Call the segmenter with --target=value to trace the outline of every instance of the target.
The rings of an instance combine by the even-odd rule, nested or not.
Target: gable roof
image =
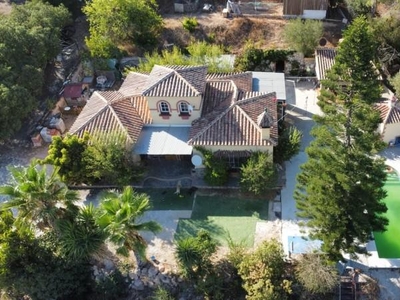
[[[264,111],[266,107],[269,107],[272,118],[277,121],[276,101],[276,97],[275,93],[264,94],[263,93],[244,93],[241,100],[235,101],[227,108],[222,105],[216,108],[214,111],[203,117],[194,121],[191,130],[189,144],[194,145],[234,146],[238,145],[245,146],[266,146],[270,142],[275,144],[277,137],[277,130],[271,131],[271,137],[269,141],[262,139],[262,129],[258,126],[257,121],[258,116]]]
[[[206,76],[207,81],[214,80],[228,80],[232,81],[236,85],[238,89],[240,89],[244,91],[252,91],[252,85],[253,73],[251,72],[232,72],[230,73],[211,73]]]
[[[129,96],[140,95],[142,92],[146,87],[149,76],[149,75],[141,73],[133,72],[132,72],[128,74],[123,83],[118,91],[125,96]]]
[[[204,91],[206,82],[205,77],[207,70],[207,66],[161,66],[155,65],[149,75],[146,85],[146,87],[142,93],[142,95],[146,96],[169,97],[192,97],[201,95]]]
[[[90,99],[68,132],[82,137],[86,131],[92,134],[98,131],[110,132],[115,131],[121,131],[126,133],[127,139],[131,142],[137,141],[144,123],[137,111],[132,104],[129,98],[124,98],[122,94],[113,90],[112,92],[95,92]]]
[[[326,79],[327,72],[331,69],[335,62],[335,58],[337,54],[337,52],[335,48],[317,48],[315,53],[316,73],[318,80],[322,80]]]
[[[379,102],[374,105],[374,106],[380,113],[381,120],[384,125],[389,124],[396,124],[400,123],[400,109],[396,105],[390,106],[390,104],[385,102]]]

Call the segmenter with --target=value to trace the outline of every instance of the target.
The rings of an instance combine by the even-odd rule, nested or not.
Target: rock
[[[144,277],[148,275],[148,269],[147,268],[143,268],[142,270],[141,268],[140,275],[141,276],[143,276]]]
[[[178,277],[177,280],[180,284],[181,283],[183,282],[183,278],[182,277]]]
[[[136,279],[133,283],[133,284],[132,288],[136,290],[144,290],[144,284],[140,279]]]
[[[165,273],[165,268],[166,267],[162,266],[159,268],[159,272],[163,273],[164,271]]]
[[[148,283],[148,287],[152,289],[154,289],[156,286],[154,282],[153,281],[149,281]]]
[[[148,270],[148,277],[153,278],[159,273],[159,270],[158,269],[154,267],[150,267]]]
[[[160,285],[161,283],[161,281],[159,277],[157,275],[154,279],[155,286],[156,285]]]
[[[93,268],[93,274],[94,276],[98,276],[99,275],[99,271],[97,266],[93,266],[92,270]]]
[[[171,281],[168,277],[164,277],[162,281],[163,283],[163,284],[167,285],[171,285]]]
[[[178,284],[174,278],[171,278],[171,284],[175,287],[179,286],[178,285]]]
[[[106,259],[103,261],[105,270],[110,271],[115,269],[115,265],[114,264],[111,260],[107,259]]]
[[[133,272],[129,272],[129,278],[133,280],[134,280],[138,279],[138,275],[137,274]]]

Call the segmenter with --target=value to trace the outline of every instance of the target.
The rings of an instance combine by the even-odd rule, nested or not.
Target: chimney
[[[270,138],[270,129],[273,124],[273,118],[269,113],[267,108],[258,116],[257,121],[258,126],[261,128],[261,139],[264,140],[269,140]]]

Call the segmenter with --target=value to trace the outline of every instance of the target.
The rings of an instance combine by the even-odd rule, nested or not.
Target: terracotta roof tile
[[[331,69],[334,64],[336,55],[337,55],[337,52],[335,48],[317,48],[316,51],[315,55],[316,65],[316,73],[318,80],[322,80],[326,79],[326,75],[329,70]]]
[[[398,107],[394,106],[391,109],[386,122],[388,124],[395,124],[400,123],[400,109]]]
[[[245,91],[252,91],[252,72],[234,72],[230,73],[215,73],[207,74],[206,79],[208,80],[207,81],[220,79],[218,80],[230,80],[234,82],[238,89]]]
[[[217,81],[208,81],[206,85],[205,92],[203,97],[203,101],[202,116],[206,116],[207,115],[216,109],[222,107],[223,109],[229,107],[234,100],[235,92],[237,93],[237,89],[235,85],[232,81],[224,80]]]
[[[131,99],[124,97],[121,93],[112,91],[108,92],[95,92],[90,99],[74,123],[69,131],[71,134],[75,134],[82,137],[85,131],[92,134],[98,131],[112,132],[118,130],[123,130],[127,135],[128,140],[131,142],[136,141],[143,126],[143,121],[138,112],[132,104]]]
[[[150,74],[147,82],[147,86],[141,95],[148,96],[171,97],[188,97],[197,96],[204,92],[205,86],[206,66],[195,67],[175,66],[159,66],[155,65]]]
[[[208,115],[193,122],[189,142],[190,145],[228,145],[232,146],[236,145],[251,146],[264,146],[268,144],[268,140],[262,140],[261,129],[257,124],[257,117],[265,110],[266,106],[271,108],[270,112],[275,121],[277,120],[276,107],[276,96],[274,92],[269,94],[259,94],[253,97],[246,97],[242,100],[235,102],[223,111],[214,111]],[[271,137],[270,141],[275,145],[277,137],[277,130],[271,127]],[[218,112],[219,115],[215,116]]]
[[[149,77],[149,75],[142,74],[140,73],[133,72],[128,74],[124,81],[119,90],[119,92],[126,96],[131,96],[140,95],[147,85],[147,81]]]
[[[390,108],[389,107],[387,103],[376,103],[374,106],[374,108],[378,110],[380,114],[380,118],[381,118],[383,124],[385,122],[389,113]]]

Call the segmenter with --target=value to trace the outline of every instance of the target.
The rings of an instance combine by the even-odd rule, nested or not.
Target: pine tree
[[[361,245],[369,241],[372,231],[384,231],[388,221],[382,214],[388,209],[382,201],[386,195],[383,187],[386,176],[384,160],[373,156],[384,147],[376,130],[380,121],[379,113],[374,110],[372,104],[378,100],[381,92],[376,72],[373,65],[375,49],[375,44],[366,20],[358,17],[344,34],[344,40],[340,45],[334,66],[323,83],[323,87],[318,103],[325,115],[314,117],[317,124],[311,132],[315,139],[306,150],[309,160],[301,166],[301,172],[298,177],[298,184],[295,196],[300,217],[306,218],[305,224],[310,228],[310,236],[323,241],[322,250],[326,252],[332,260],[343,259],[342,252],[354,255],[367,252]]]

